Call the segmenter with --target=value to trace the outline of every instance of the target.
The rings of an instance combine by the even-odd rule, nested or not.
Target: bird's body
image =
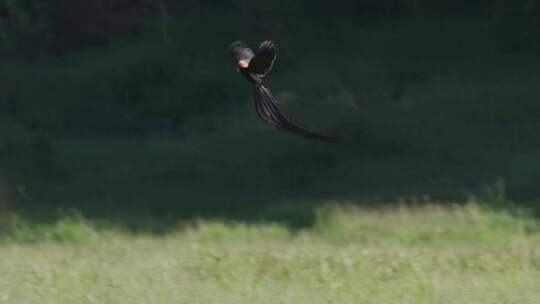
[[[256,74],[251,73],[246,69],[241,69],[240,72],[248,81],[254,85],[262,85],[263,78]]]
[[[254,53],[244,42],[236,41],[230,47],[231,51],[237,62],[240,73],[253,85],[255,108],[258,115],[265,122],[279,129],[302,136],[306,138],[332,142],[337,141],[336,138],[313,132],[299,126],[290,119],[279,109],[271,92],[268,87],[264,84],[263,80],[266,74],[271,70],[276,58],[276,52],[274,44],[269,41],[264,41]]]

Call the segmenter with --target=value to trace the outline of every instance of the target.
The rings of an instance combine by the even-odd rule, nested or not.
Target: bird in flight
[[[253,85],[255,108],[258,115],[262,120],[278,129],[302,136],[306,138],[330,142],[338,141],[339,139],[310,131],[298,125],[289,118],[279,109],[271,92],[268,87],[264,84],[263,80],[266,74],[271,70],[276,58],[276,50],[274,44],[270,41],[265,41],[260,44],[258,48],[254,51],[241,41],[237,41],[231,44],[230,49],[236,61],[238,71]]]

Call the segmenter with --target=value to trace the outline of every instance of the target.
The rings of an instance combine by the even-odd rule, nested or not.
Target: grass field
[[[274,130],[260,121],[254,111],[249,85],[235,72],[227,46],[239,37],[253,43],[273,37],[254,31],[238,37],[246,28],[233,22],[230,29],[216,32],[217,25],[238,19],[236,12],[206,15],[208,22],[194,32],[190,24],[201,24],[200,15],[174,24],[174,41],[164,45],[160,35],[149,33],[100,49],[90,50],[53,61],[33,63],[9,62],[0,68],[3,114],[0,118],[0,171],[5,171],[16,213],[36,213],[45,217],[56,208],[75,208],[86,216],[118,214],[130,218],[132,211],[189,217],[205,212],[224,216],[287,201],[346,200],[394,201],[400,197],[427,196],[437,200],[464,201],[469,193],[478,194],[482,187],[503,179],[509,198],[523,206],[538,208],[540,160],[538,84],[540,64],[535,52],[501,50],[505,42],[483,23],[472,19],[394,20],[389,23],[341,23],[328,27],[315,21],[286,27],[287,35],[275,34],[280,56],[267,81],[284,111],[304,126],[344,138],[340,143],[332,145],[303,140]]]
[[[74,216],[66,216],[55,223],[39,226],[13,217],[0,244],[0,303],[385,303],[540,303],[540,230],[538,222],[524,213],[488,210],[474,203],[464,205],[401,207],[367,209],[343,206],[317,208],[314,226],[296,230],[274,223],[249,224],[219,220],[203,220],[180,224],[166,234],[139,233]]]
[[[515,48],[487,23],[469,19],[397,20],[390,22],[299,22],[291,17],[292,24],[263,35],[256,29],[246,29],[236,11],[196,15],[172,23],[170,44],[151,30],[132,39],[120,40],[106,47],[39,62],[8,62],[0,67],[1,108],[0,121],[0,225],[0,303],[367,303],[372,304],[461,303],[540,303],[540,206],[539,202],[540,154],[538,86],[540,63],[536,52]],[[254,43],[271,37],[279,46],[279,59],[267,80],[284,111],[313,129],[342,137],[344,141],[333,145],[303,140],[277,131],[263,124],[254,113],[249,86],[235,72],[227,46],[239,37]],[[465,202],[472,196],[467,204],[450,205],[448,201]],[[332,205],[333,200],[352,204]]]

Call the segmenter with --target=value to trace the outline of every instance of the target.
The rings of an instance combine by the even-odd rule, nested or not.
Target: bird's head
[[[241,71],[247,69],[250,65],[250,61],[254,58],[254,54],[252,50],[245,43],[241,41],[234,41],[229,48],[236,62],[236,70]]]

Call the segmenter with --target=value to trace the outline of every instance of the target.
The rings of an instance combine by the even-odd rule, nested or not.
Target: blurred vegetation
[[[103,217],[118,216],[140,224],[148,215],[172,222],[178,217],[217,216],[261,220],[270,218],[297,226],[312,224],[316,215],[312,207],[323,201],[389,202],[404,199],[427,201],[462,201],[500,183],[506,201],[537,208],[540,196],[536,182],[540,176],[539,92],[540,45],[539,2],[534,0],[450,1],[300,1],[127,0],[57,1],[0,0],[0,210],[47,218],[59,208],[77,209],[87,216]],[[306,141],[274,131],[261,123],[253,112],[249,87],[235,72],[226,46],[239,38],[255,44],[267,38],[277,42],[279,60],[267,80],[286,111],[308,126],[344,137],[344,142],[334,145]]]
[[[329,303],[485,303],[537,303],[540,298],[540,226],[528,213],[517,214],[492,210],[473,200],[464,206],[450,205],[432,205],[409,207],[403,205],[376,209],[334,205],[317,209],[314,226],[293,231],[284,225],[268,222],[254,224],[228,220],[194,220],[175,227],[166,235],[143,233],[134,234],[123,227],[92,221],[68,212],[59,215],[56,222],[44,226],[14,217],[10,230],[0,239],[1,301],[8,303],[70,303],[79,302],[124,303],[128,298],[130,303]]]

